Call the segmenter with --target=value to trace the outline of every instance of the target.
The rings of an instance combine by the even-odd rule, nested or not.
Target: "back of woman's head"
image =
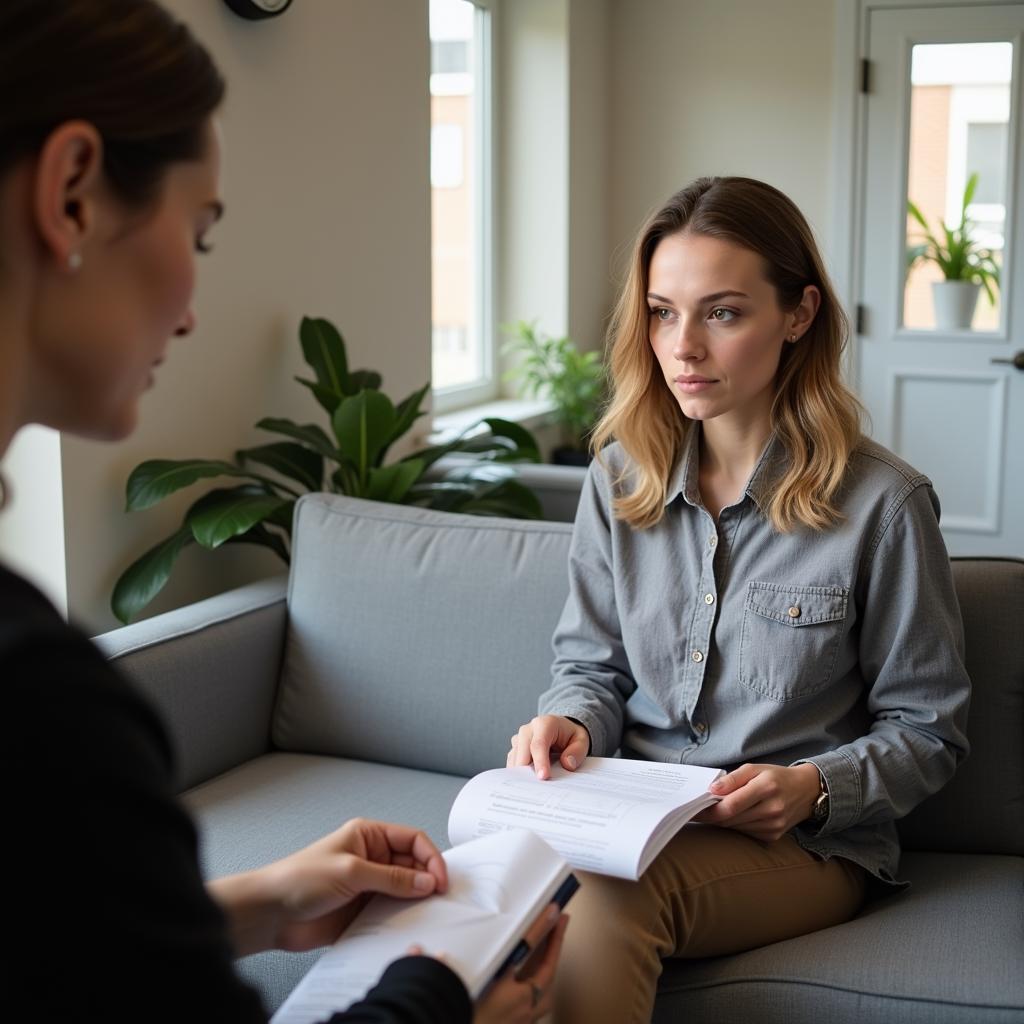
[[[167,167],[175,162],[199,158],[203,152],[205,123],[221,102],[226,86],[207,51],[197,42],[188,29],[152,0],[2,0],[0,7],[0,147],[0,177],[20,160],[38,151],[52,130],[66,121],[80,119],[92,123],[103,139],[104,172],[114,193],[127,204],[142,206],[154,197]]]
[[[661,517],[668,479],[690,426],[664,381],[649,342],[647,291],[651,259],[662,239],[684,233],[716,238],[758,253],[781,309],[789,313],[798,306],[808,284],[818,288],[821,302],[816,315],[797,345],[784,345],[776,378],[772,426],[787,451],[791,467],[774,492],[767,514],[780,531],[803,525],[821,529],[839,516],[834,501],[851,453],[860,436],[860,405],[841,380],[841,362],[848,335],[848,322],[832,286],[809,225],[795,204],[780,191],[762,182],[742,177],[699,178],[670,198],[645,224],[634,245],[628,278],[615,311],[610,334],[609,373],[612,383],[612,401],[594,436],[595,449],[615,437],[631,457],[634,489],[616,505],[623,519],[638,527],[654,525]]]

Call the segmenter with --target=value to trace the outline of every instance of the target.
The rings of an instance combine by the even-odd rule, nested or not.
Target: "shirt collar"
[[[679,458],[669,480],[665,495],[666,506],[681,494],[687,503],[695,507],[700,505],[699,480],[699,442],[701,429],[699,421],[693,421],[685,439]],[[785,471],[788,460],[785,449],[777,434],[773,432],[753,469],[744,489],[744,493],[753,499],[761,511],[765,512],[776,485]]]

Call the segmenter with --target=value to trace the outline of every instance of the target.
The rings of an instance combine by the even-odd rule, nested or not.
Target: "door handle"
[[[1024,370],[1024,350],[1018,350],[1012,358],[992,358],[990,362],[996,364],[1011,364],[1018,370]]]

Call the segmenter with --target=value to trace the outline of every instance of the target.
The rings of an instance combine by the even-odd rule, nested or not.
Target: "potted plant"
[[[519,357],[519,363],[505,375],[509,378],[521,380],[525,394],[532,397],[545,396],[555,404],[554,417],[561,430],[562,444],[552,452],[552,461],[559,464],[584,465],[589,464],[588,440],[600,416],[605,393],[605,376],[598,352],[580,352],[568,337],[552,338],[537,330],[536,322],[521,321],[505,329],[512,339],[504,348],[505,353]]]
[[[908,199],[909,215],[922,227],[924,241],[907,248],[907,273],[920,261],[933,262],[942,270],[943,280],[932,283],[933,297],[937,327],[944,330],[970,329],[980,289],[984,288],[991,304],[995,305],[993,286],[999,287],[999,267],[991,250],[980,247],[971,236],[971,225],[966,214],[978,184],[978,174],[974,173],[968,179],[963,196],[960,223],[953,230],[940,218],[942,241],[933,233],[917,205]]]
[[[136,467],[127,481],[127,511],[150,508],[175,492],[205,479],[228,476],[237,485],[207,492],[189,507],[179,528],[128,566],[115,584],[111,607],[120,621],[127,623],[163,588],[181,551],[192,542],[211,549],[226,543],[249,543],[267,547],[288,564],[293,506],[302,493],[325,490],[369,499],[479,515],[541,518],[541,505],[535,494],[516,480],[508,461],[539,461],[538,445],[532,435],[518,424],[491,417],[474,424],[450,442],[415,452],[388,464],[386,454],[422,414],[430,382],[395,405],[381,390],[381,375],[369,370],[349,371],[344,340],[335,326],[325,319],[302,318],[299,334],[303,354],[316,379],[295,378],[310,390],[329,418],[329,432],[315,424],[299,424],[284,418],[262,418],[255,427],[288,439],[237,451],[231,461],[213,459],[149,460]],[[442,457],[453,452],[472,452],[479,458],[442,474],[424,475]],[[475,432],[482,422],[490,428],[486,434]]]

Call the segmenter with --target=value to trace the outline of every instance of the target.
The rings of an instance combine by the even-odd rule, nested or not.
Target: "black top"
[[[67,626],[46,599],[25,581],[0,567],[0,682],[3,686],[9,764],[4,776],[8,802],[5,913],[9,945],[5,1003],[24,1006],[24,1016],[41,1020],[77,1019],[246,1022],[267,1020],[259,996],[236,976],[224,916],[206,891],[200,875],[195,827],[172,790],[172,749],[159,717],[86,638]],[[449,968],[430,957],[413,957],[393,963],[365,1000],[331,1020],[359,1024],[455,1024],[472,1019],[472,1007],[463,984]]]

